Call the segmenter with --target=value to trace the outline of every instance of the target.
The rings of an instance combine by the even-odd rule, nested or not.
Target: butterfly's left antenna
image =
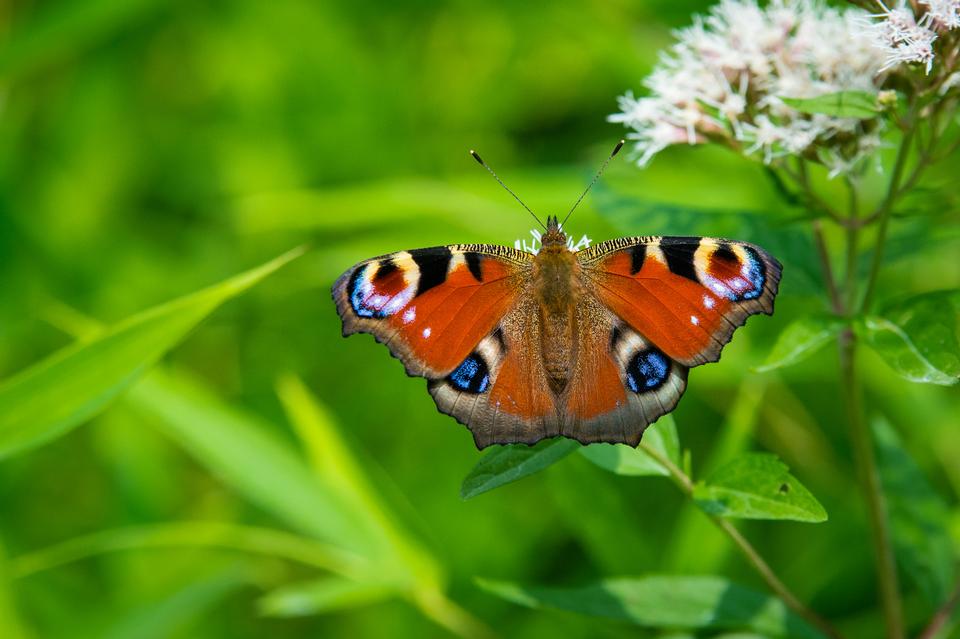
[[[625,140],[621,139],[617,144],[609,156],[604,162],[593,179],[573,205],[561,224],[561,226],[566,223],[570,216],[601,176],[608,164],[617,154],[625,143]]]
[[[502,187],[516,199],[545,230],[548,228],[519,197],[508,187],[504,183],[497,175],[482,159],[472,148],[469,152],[473,158],[491,174]]]

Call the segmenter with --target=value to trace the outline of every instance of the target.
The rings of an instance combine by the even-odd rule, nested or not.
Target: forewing
[[[333,286],[333,297],[343,324],[344,335],[360,332],[371,333],[403,362],[408,374],[437,379],[445,377],[458,368],[516,304],[530,270],[530,254],[505,247],[489,245],[455,245],[399,252],[367,260],[352,267],[341,276]]]
[[[749,316],[758,313],[772,314],[781,272],[781,264],[760,247],[747,243],[721,239],[693,237],[635,237],[608,241],[578,253],[585,285],[598,300],[626,324],[670,358],[687,367],[718,360],[724,345],[729,342],[736,328],[744,324]]]

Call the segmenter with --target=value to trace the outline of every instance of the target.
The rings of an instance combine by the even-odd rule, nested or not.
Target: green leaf
[[[576,441],[564,438],[556,438],[542,441],[533,446],[519,444],[499,446],[484,456],[470,472],[462,483],[460,494],[462,499],[468,499],[535,473],[551,465],[571,453],[581,445]]]
[[[278,530],[223,522],[198,521],[164,523],[108,529],[69,539],[19,556],[10,560],[8,573],[12,579],[20,579],[67,564],[103,554],[123,551],[165,548],[197,548],[227,550],[272,557],[302,564],[314,569],[332,571],[346,576],[358,573],[357,557],[313,539]]]
[[[382,550],[382,537],[354,508],[350,498],[317,476],[290,445],[276,434],[276,428],[244,412],[226,405],[201,385],[183,375],[156,370],[132,388],[127,397],[129,404],[216,475],[229,487],[297,530],[371,560]]]
[[[788,467],[774,455],[766,453],[746,453],[719,468],[694,488],[694,500],[706,512],[724,517],[754,519],[791,520],[809,522],[824,522],[828,517],[821,505],[805,487],[788,472]]]
[[[894,429],[884,420],[878,419],[873,422],[879,472],[886,500],[891,532],[897,558],[903,569],[914,581],[933,606],[938,606],[946,600],[955,578],[954,571],[955,560],[949,531],[950,511],[947,505],[933,489],[920,469],[904,449]]]
[[[755,368],[756,372],[765,372],[792,365],[804,360],[813,355],[828,343],[834,340],[843,328],[843,324],[840,320],[827,316],[816,315],[801,318],[792,322],[782,331],[763,365]]]
[[[221,304],[244,291],[303,253],[299,248],[265,264],[198,292],[156,307],[134,316],[88,341],[77,342],[0,384],[0,458],[39,445],[63,434],[97,414],[165,353],[176,345],[194,327]]]
[[[631,447],[625,444],[592,444],[579,448],[579,453],[594,464],[616,474],[628,476],[669,476],[668,470],[641,449]],[[679,466],[681,464],[679,440],[674,420],[671,415],[665,415],[643,433],[643,441]]]
[[[551,608],[629,622],[645,627],[680,629],[738,629],[754,631],[770,637],[817,638],[823,636],[790,611],[779,599],[759,593],[719,577],[705,576],[648,576],[637,578],[612,578],[581,587],[569,588],[528,587],[508,582],[478,579],[478,585],[485,590],[512,602],[535,609]]]
[[[877,116],[879,109],[876,94],[859,91],[843,91],[823,95],[812,98],[796,98],[780,97],[782,101],[789,106],[801,112],[811,114],[821,114],[839,117],[846,117],[862,119],[869,119]]]
[[[192,620],[221,607],[228,596],[249,586],[248,579],[237,566],[231,566],[209,575],[191,575],[186,583],[177,584],[172,590],[158,596],[154,595],[150,601],[141,604],[111,620],[109,627],[95,634],[103,639],[162,639],[182,634]]]
[[[277,617],[293,617],[314,615],[369,604],[395,596],[397,592],[395,588],[385,585],[372,582],[359,582],[337,577],[325,577],[311,581],[285,586],[272,591],[260,599],[256,604],[261,615]]]
[[[887,307],[882,311],[881,316],[866,317],[861,328],[866,342],[901,376],[911,381],[943,385],[954,385],[960,378],[960,291],[944,291],[917,296]]]
[[[355,511],[365,519],[369,528],[379,531],[388,547],[386,555],[405,566],[405,572],[416,580],[418,588],[438,589],[442,581],[441,570],[435,558],[405,530],[385,503],[344,439],[333,415],[307,388],[299,378],[285,375],[277,382],[277,392],[289,419],[307,450],[314,472],[337,492],[345,497]]]

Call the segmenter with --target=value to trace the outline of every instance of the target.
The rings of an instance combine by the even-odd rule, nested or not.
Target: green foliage
[[[868,344],[899,374],[910,381],[943,385],[954,385],[960,378],[960,291],[946,291],[921,295],[886,307],[879,316],[871,316],[864,319],[861,330]]]
[[[649,576],[638,578],[612,578],[581,587],[569,588],[528,587],[508,582],[483,579],[477,581],[482,588],[512,602],[532,608],[552,608],[630,622],[638,625],[655,628],[751,630],[770,637],[819,638],[820,634],[794,615],[778,600],[718,577],[674,576]]]
[[[643,450],[622,444],[593,444],[579,448],[579,454],[598,466],[616,474],[626,476],[669,475],[669,471]],[[676,425],[671,415],[665,415],[643,433],[643,442],[673,462],[677,466],[681,465],[680,445]]]
[[[802,361],[813,355],[829,343],[835,341],[843,327],[842,321],[836,318],[822,315],[814,315],[800,318],[790,323],[780,334],[764,364],[754,369],[759,372],[765,372],[792,365]]]
[[[381,584],[366,582],[359,582],[337,577],[326,577],[304,583],[291,584],[272,591],[259,600],[258,607],[261,613],[268,616],[287,617],[314,615],[374,603],[394,595],[393,590]]]
[[[498,487],[518,480],[535,473],[551,465],[579,448],[580,444],[572,440],[556,438],[542,441],[533,446],[519,445],[498,446],[488,453],[480,460],[463,481],[460,493],[462,499],[468,499]]]
[[[869,119],[877,116],[880,111],[876,94],[862,91],[843,91],[823,95],[812,98],[798,98],[784,97],[780,98],[784,103],[797,110],[804,113],[817,114],[864,119]]]
[[[932,606],[938,606],[946,600],[957,577],[956,560],[958,554],[948,531],[950,511],[947,505],[932,487],[921,470],[911,458],[893,428],[884,420],[878,419],[873,422],[880,476],[887,502],[888,516],[897,558],[904,570],[914,581]]]
[[[827,520],[827,513],[813,495],[794,477],[788,472],[789,468],[774,455],[763,453],[748,453],[735,458],[712,473],[694,489],[694,498],[699,506],[708,513],[732,518],[792,520],[810,522],[822,522]]]
[[[199,322],[224,302],[241,293],[302,253],[297,249],[263,265],[199,292],[173,301],[141,313],[91,339],[66,348],[0,385],[0,458],[46,442],[81,424],[101,410],[167,351],[178,343]]]

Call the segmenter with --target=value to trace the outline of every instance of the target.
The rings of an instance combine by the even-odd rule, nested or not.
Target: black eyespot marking
[[[485,392],[489,385],[489,369],[481,356],[475,352],[469,356],[446,378],[449,383],[461,391],[476,394]]]
[[[398,267],[392,259],[387,259],[379,263],[378,268],[374,276],[373,280],[382,280],[386,278],[391,274],[397,271]]]
[[[623,335],[623,331],[621,329],[619,325],[614,325],[610,337],[609,348],[612,352],[616,353]]]
[[[464,255],[467,266],[470,272],[479,283],[483,281],[481,266],[481,258],[477,253],[467,252]]]
[[[665,382],[669,375],[670,364],[668,358],[657,349],[651,347],[645,350],[638,351],[631,359],[626,368],[626,379],[629,389],[635,393],[642,393],[657,389]]]
[[[730,263],[738,263],[739,259],[727,243],[723,243],[712,253],[712,259],[719,260]]]
[[[411,251],[410,253],[419,270],[419,282],[416,297],[435,287],[443,283],[446,279],[452,255],[451,251],[445,247],[434,248]]]
[[[694,264],[694,254],[699,246],[700,238],[680,236],[676,237],[663,237],[660,241],[660,246],[666,259],[669,270],[675,274],[699,283]]]
[[[634,275],[641,270],[645,261],[647,249],[646,244],[640,243],[631,248],[631,267],[630,274]]]

